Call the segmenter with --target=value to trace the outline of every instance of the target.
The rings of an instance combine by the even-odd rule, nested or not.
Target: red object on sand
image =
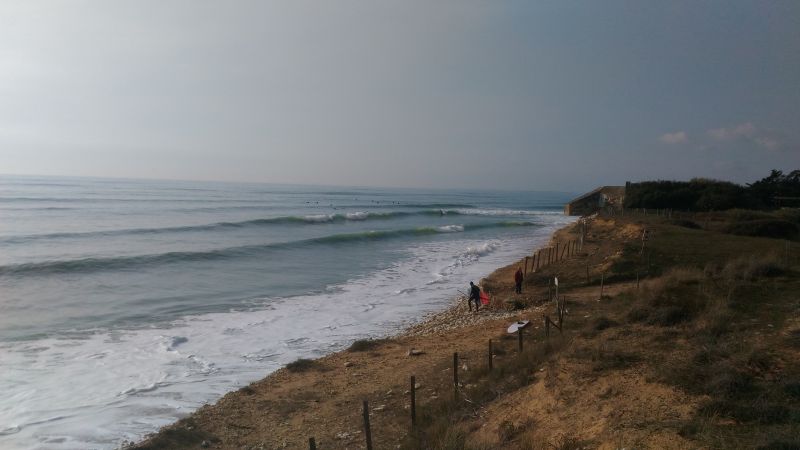
[[[480,296],[481,304],[483,305],[487,305],[490,303],[490,299],[488,295],[485,292],[481,291]]]

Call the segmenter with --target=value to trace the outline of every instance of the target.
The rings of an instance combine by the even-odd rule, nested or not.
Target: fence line
[[[551,326],[559,330],[560,335],[563,333],[566,299],[565,297],[558,297],[556,305],[557,323],[550,319],[549,315],[543,314],[544,326],[544,335],[545,339],[549,339]],[[411,433],[416,433],[418,425],[417,414],[416,389],[417,381],[415,375],[410,375],[410,427]],[[370,420],[369,400],[364,399],[362,403],[362,413],[365,442],[367,450],[373,450],[372,433],[372,428]],[[453,379],[454,401],[458,401],[462,396],[459,395],[459,352],[453,352]],[[489,338],[488,345],[488,349],[487,368],[489,373],[493,370],[494,364],[493,360],[494,354],[494,349],[493,340]],[[524,351],[523,337],[524,335],[523,328],[518,328],[517,332],[518,350],[521,356]],[[317,449],[315,437],[309,437],[308,441],[309,449],[313,450]],[[470,401],[465,396],[464,401]]]

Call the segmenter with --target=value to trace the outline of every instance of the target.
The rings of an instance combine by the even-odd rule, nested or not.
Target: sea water
[[[127,440],[135,440],[298,358],[313,358],[344,348],[356,339],[391,334],[429,314],[443,309],[472,282],[528,253],[569,220],[560,213],[567,194],[552,193],[360,188],[38,177],[0,176],[0,449],[115,449]]]

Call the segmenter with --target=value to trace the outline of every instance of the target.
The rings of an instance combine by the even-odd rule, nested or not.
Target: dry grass
[[[760,256],[742,257],[731,260],[719,269],[718,273],[711,274],[718,276],[728,283],[733,283],[739,281],[754,281],[764,277],[771,277],[781,275],[786,272],[779,257],[773,253]]]
[[[563,339],[554,338],[548,341],[533,344],[529,341],[522,353],[510,354],[500,362],[496,363],[494,369],[490,372],[487,367],[476,368],[464,375],[463,383],[471,387],[462,389],[458,398],[448,395],[442,396],[419,408],[419,423],[425,424],[416,434],[407,436],[401,447],[405,449],[470,449],[475,450],[483,448],[466,442],[466,433],[460,427],[452,425],[460,420],[471,416],[481,405],[491,401],[504,393],[511,392],[535,382],[536,378],[534,369],[538,368],[553,358],[567,344]],[[501,440],[511,440],[525,432],[533,423],[513,424],[509,423],[499,431]]]
[[[673,269],[662,277],[646,282],[636,296],[637,300],[634,307],[628,314],[628,320],[632,322],[644,322],[651,325],[671,326],[694,319],[712,302],[703,287],[704,276],[702,270],[681,268]]]

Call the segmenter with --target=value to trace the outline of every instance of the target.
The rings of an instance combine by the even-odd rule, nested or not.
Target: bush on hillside
[[[301,358],[286,365],[287,370],[294,373],[305,372],[319,367],[319,363],[315,360],[305,359]]]
[[[383,339],[361,339],[353,342],[353,343],[348,349],[349,352],[362,352],[372,350],[378,347],[386,341]]]
[[[701,227],[700,225],[693,221],[686,219],[676,219],[669,222],[669,223],[673,225],[691,229],[700,229]]]
[[[798,226],[791,222],[785,220],[771,219],[756,220],[732,223],[725,228],[725,232],[737,235],[789,239],[795,238],[799,231]]]

